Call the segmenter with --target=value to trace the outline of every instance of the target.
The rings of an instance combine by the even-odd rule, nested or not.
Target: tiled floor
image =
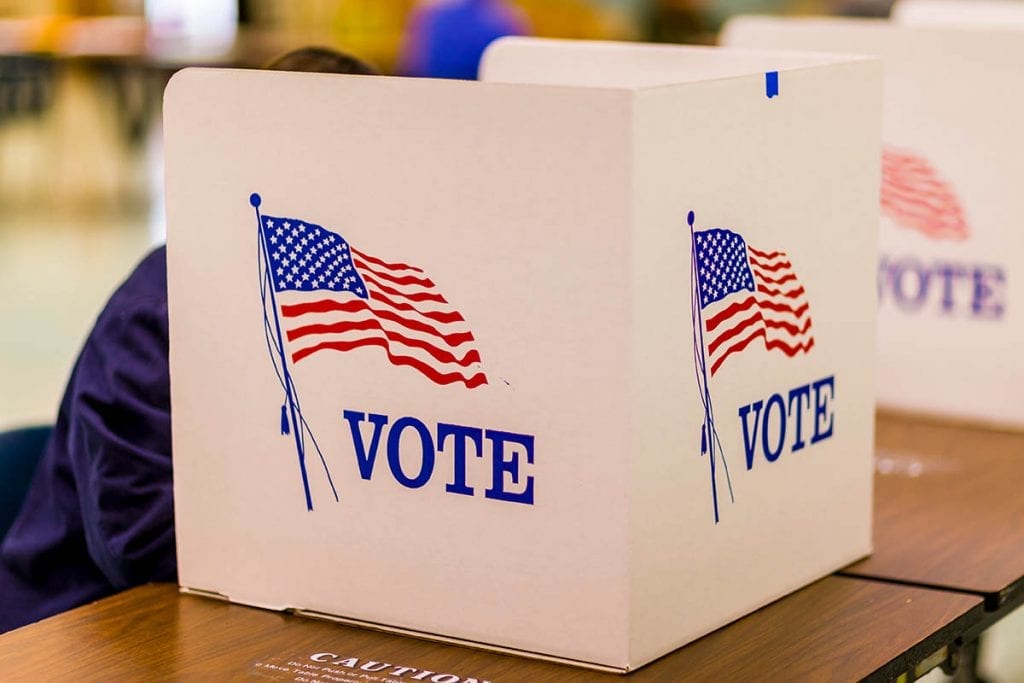
[[[0,212],[0,429],[19,425],[52,421],[66,380],[81,343],[108,296],[152,244],[145,215],[75,214],[47,214],[19,212]]]

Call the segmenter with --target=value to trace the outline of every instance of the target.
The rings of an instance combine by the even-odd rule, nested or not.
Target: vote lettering
[[[534,501],[534,476],[522,474],[534,461],[534,436],[499,430],[439,422],[433,430],[417,418],[408,416],[400,417],[392,423],[388,415],[345,410],[342,415],[348,423],[360,476],[369,481],[374,475],[379,453],[383,445],[388,469],[395,481],[405,488],[416,489],[423,487],[432,479],[437,468],[439,454],[451,460],[450,477],[445,487],[447,493],[473,496],[477,490],[470,484],[467,463],[471,457],[490,460],[490,483],[482,495],[488,499],[532,505]]]
[[[926,263],[914,257],[900,257],[882,256],[879,263],[878,280],[879,303],[883,305],[893,305],[900,310],[910,313],[929,311],[974,318],[994,320],[1002,318],[1006,305],[1006,274],[1000,266],[986,264],[968,264],[940,261]]]
[[[739,408],[738,415],[742,426],[747,469],[752,469],[756,454],[760,451],[768,462],[776,462],[787,446],[792,453],[832,437],[834,426],[833,404],[835,397],[835,380],[833,375],[791,389],[786,394],[774,393],[765,400],[759,400]]]

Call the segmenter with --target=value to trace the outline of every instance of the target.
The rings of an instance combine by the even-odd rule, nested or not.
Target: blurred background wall
[[[160,108],[163,88],[175,70],[192,65],[257,67],[289,49],[313,44],[340,48],[372,62],[390,74],[474,78],[478,54],[494,36],[511,33],[567,38],[712,43],[723,20],[738,12],[885,14],[889,3],[881,0],[0,0],[0,428],[52,420],[77,350],[110,292],[150,248],[164,239]]]

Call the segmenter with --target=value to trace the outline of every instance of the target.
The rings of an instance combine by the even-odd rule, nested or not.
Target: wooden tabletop
[[[0,636],[0,669],[4,680],[52,680],[58,671],[62,680],[246,680],[331,682],[432,680],[436,683],[463,681],[621,681],[624,677],[356,628],[179,594],[174,584],[144,586]],[[975,596],[840,577],[828,577],[627,676],[630,681],[723,680],[857,680],[868,676],[892,678],[949,646],[982,616],[981,599]]]
[[[877,424],[874,511],[874,554],[844,570],[843,574],[886,579],[971,592],[984,596],[990,610],[1021,598],[1024,582],[1024,433],[1001,432],[881,414]]]

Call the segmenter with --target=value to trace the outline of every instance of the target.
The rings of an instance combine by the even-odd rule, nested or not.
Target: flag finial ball
[[[261,203],[261,196],[257,193],[252,193],[249,198],[250,204],[254,207],[259,207]]]
[[[687,219],[688,225],[692,228],[694,224],[695,220],[695,215],[693,211],[692,210],[687,214]]]

